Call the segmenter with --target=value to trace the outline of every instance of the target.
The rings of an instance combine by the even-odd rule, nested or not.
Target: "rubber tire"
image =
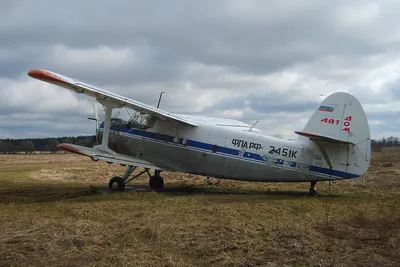
[[[316,196],[317,194],[317,190],[313,188],[310,188],[309,192],[309,196]]]
[[[149,187],[153,189],[159,189],[163,188],[164,184],[164,181],[162,177],[161,176],[157,176],[156,175],[152,176],[149,180]]]
[[[120,177],[116,176],[116,177],[111,178],[109,182],[109,190],[113,192],[123,192],[125,188],[125,181]]]

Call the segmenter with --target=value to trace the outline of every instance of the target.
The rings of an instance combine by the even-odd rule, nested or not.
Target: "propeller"
[[[118,110],[112,117],[113,119],[114,117],[114,119],[119,117],[120,115],[120,111]]]
[[[96,121],[96,128],[95,133],[96,143],[99,144],[98,135],[99,123],[101,122],[99,118],[98,110],[98,106],[96,104],[95,100],[92,100],[92,109],[95,116],[93,117],[89,117],[88,120],[91,120]],[[118,110],[112,115],[112,119],[117,119],[120,115],[120,111]],[[105,111],[104,108],[103,111]]]
[[[94,100],[92,100],[92,109],[95,116],[94,118],[92,117],[88,118],[88,120],[91,120],[96,121],[96,124],[95,137],[97,145],[99,143],[98,140],[98,133],[99,121],[99,117],[97,108],[96,104]]]
[[[99,121],[99,117],[95,102],[96,101],[92,100],[92,108],[95,115],[96,122],[97,121]]]

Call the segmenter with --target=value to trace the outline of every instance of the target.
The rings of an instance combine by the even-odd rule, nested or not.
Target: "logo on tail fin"
[[[321,105],[318,110],[328,112],[332,112],[336,109],[335,108],[331,106]]]

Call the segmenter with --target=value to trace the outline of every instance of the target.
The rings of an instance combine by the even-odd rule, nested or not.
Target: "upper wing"
[[[34,78],[66,88],[71,90],[77,93],[82,93],[90,96],[100,100],[116,103],[122,107],[126,107],[132,109],[136,111],[145,113],[151,116],[156,117],[163,120],[169,120],[183,124],[193,126],[199,126],[195,121],[186,119],[181,116],[167,112],[143,103],[112,93],[100,89],[96,87],[62,75],[52,72],[44,70],[38,69],[33,69],[28,72],[28,75]]]

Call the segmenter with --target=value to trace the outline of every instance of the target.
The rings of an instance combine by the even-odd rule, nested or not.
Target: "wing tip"
[[[68,82],[62,78],[52,72],[41,69],[32,69],[26,74],[31,77],[36,79],[51,83],[58,83],[68,84]]]
[[[42,76],[44,72],[44,70],[38,69],[32,69],[29,71],[28,72],[27,74],[29,74],[27,75],[33,78],[38,78]]]
[[[84,153],[78,149],[66,143],[62,143],[62,144],[57,145],[57,148],[73,153],[82,155],[86,156],[90,156],[88,154]]]

